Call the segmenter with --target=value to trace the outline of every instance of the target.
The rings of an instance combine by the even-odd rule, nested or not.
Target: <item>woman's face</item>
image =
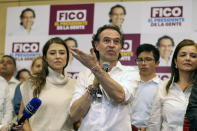
[[[56,43],[52,43],[54,44],[51,44],[47,52],[46,56],[46,60],[49,66],[55,71],[59,73],[62,73],[63,71],[64,66],[66,65],[67,57],[67,53],[66,49],[63,45]]]
[[[177,55],[177,60],[175,60],[175,64],[176,64],[178,69],[180,70],[178,71],[189,71],[189,72],[193,71],[197,69],[197,48],[195,46],[191,45],[192,46],[185,46],[180,49]]]
[[[31,70],[33,74],[41,72],[42,68],[42,59],[40,58],[38,59],[37,59],[31,69]]]

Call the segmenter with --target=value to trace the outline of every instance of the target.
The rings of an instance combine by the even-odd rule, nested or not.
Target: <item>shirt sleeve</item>
[[[70,108],[72,104],[78,99],[84,95],[87,90],[87,86],[88,86],[87,82],[89,79],[89,75],[91,75],[91,72],[86,70],[87,71],[84,71],[80,72],[78,77],[77,80],[75,87],[75,90],[71,101],[70,106]]]
[[[166,91],[165,90],[166,84],[167,84],[166,82],[162,82],[159,86],[157,90],[157,93],[156,93],[152,107],[151,113],[150,116],[148,123],[147,131],[159,131],[161,130],[162,120],[162,100],[164,96]]]
[[[123,80],[118,83],[123,87],[125,95],[124,103],[127,102],[125,103],[132,101],[134,98],[135,92],[137,88],[138,84],[137,83],[139,82],[137,82],[139,78],[139,75],[137,71],[128,71],[124,73],[126,74],[124,78],[121,79]]]

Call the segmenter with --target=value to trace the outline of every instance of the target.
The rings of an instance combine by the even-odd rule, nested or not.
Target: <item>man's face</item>
[[[112,24],[117,26],[120,27],[121,27],[122,23],[123,23],[124,19],[125,16],[124,11],[122,8],[118,7],[116,8],[114,8],[111,15],[110,16],[111,21],[112,19]]]
[[[117,61],[118,59],[118,57],[122,47],[121,42],[120,35],[116,30],[110,29],[105,29],[105,30],[101,32],[100,37],[100,41],[98,42],[96,42],[95,46],[97,51],[99,51],[100,59],[104,61],[110,61],[108,62]]]
[[[160,53],[160,55],[163,59],[168,58],[169,58],[172,52],[173,47],[172,44],[171,40],[166,38],[165,38],[160,41],[160,47],[159,45],[158,49]]]
[[[8,57],[3,57],[2,59],[1,57],[0,64],[0,75],[5,76],[11,76],[15,73],[16,69],[16,67],[12,59]]]
[[[138,59],[143,61],[137,62],[138,68],[140,72],[140,75],[144,75],[148,76],[146,75],[151,75],[151,74],[156,72],[156,67],[158,67],[159,63],[160,62],[155,62],[155,60],[152,52],[141,52],[137,58]]]
[[[75,41],[71,40],[67,40],[66,43],[66,44],[70,50],[71,47],[76,47]]]
[[[29,78],[30,76],[29,72],[25,71],[24,71],[20,73],[19,77],[19,81],[22,82]]]
[[[25,29],[30,28],[31,28],[32,24],[33,26],[34,18],[33,13],[30,11],[25,11],[23,15],[23,18],[21,20],[22,24]]]
[[[68,45],[69,51],[70,52],[72,47],[76,47],[75,41],[73,40],[67,40],[66,43],[67,47]],[[70,58],[69,57],[71,63],[72,59],[73,61],[72,53],[69,54]]]

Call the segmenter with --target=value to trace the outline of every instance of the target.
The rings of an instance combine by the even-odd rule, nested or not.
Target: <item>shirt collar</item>
[[[19,81],[13,77],[7,82],[10,83],[19,83]]]
[[[159,84],[161,81],[161,79],[156,75],[154,78],[146,82],[146,83],[151,82],[153,82]],[[139,80],[139,81],[140,82],[145,82],[140,79]]]
[[[64,75],[62,74],[60,74],[53,70],[49,67],[48,66],[49,73],[47,77],[48,80],[54,84],[59,84],[57,85],[65,84],[66,83],[68,79],[67,78],[67,73],[65,69],[64,71]]]
[[[20,25],[20,29],[26,32],[27,32],[23,25]],[[31,31],[28,33],[31,33],[32,29],[33,31],[35,27],[34,26],[34,25],[31,26]]]

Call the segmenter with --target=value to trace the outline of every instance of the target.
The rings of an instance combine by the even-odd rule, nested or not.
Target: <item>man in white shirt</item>
[[[2,126],[5,125],[6,125],[12,121],[13,113],[13,107],[11,101],[9,88],[6,86],[8,86],[7,82],[4,78],[0,76],[0,130]]]
[[[171,66],[171,62],[172,56],[171,56],[173,51],[174,43],[174,41],[172,37],[165,35],[161,37],[160,37],[157,42],[156,45],[160,53],[160,62],[159,66]]]
[[[120,52],[123,46],[124,41],[123,36],[117,26],[109,25],[104,25],[98,29],[96,34],[93,38],[92,43],[93,47],[90,54],[88,54],[76,48],[71,48],[73,56],[77,59],[89,69],[80,73],[77,82],[75,89],[74,95],[71,104],[70,113],[71,119],[75,122],[83,118],[79,131],[88,131],[86,130],[95,131],[131,131],[131,123],[129,113],[129,102],[134,96],[134,92],[137,87],[137,82],[138,72],[134,68],[130,67],[123,66],[119,61],[120,57]],[[109,64],[108,73],[102,69],[102,65],[106,62],[110,63]]]
[[[158,67],[159,63],[159,57],[160,57],[158,49],[154,46],[150,44],[142,44],[137,48],[136,55],[137,56],[136,61],[137,64],[139,69],[140,79],[138,82],[138,87],[136,91],[135,97],[131,107],[131,118],[133,131],[140,129],[147,126],[147,124],[150,114],[152,107],[153,100],[157,90],[158,84],[160,83],[160,79],[156,74],[156,68]]]
[[[0,63],[0,76],[1,76],[7,81],[8,85],[8,86],[10,89],[10,96],[12,100],[13,98],[16,86],[19,84],[19,81],[15,79],[14,75],[16,71],[16,64],[15,59],[11,56],[9,55],[5,55],[1,58]]]
[[[4,55],[0,60],[0,76],[1,76],[7,81],[8,85],[7,87],[9,91],[10,102],[12,103],[12,107],[13,107],[12,98],[13,100],[15,90],[17,86],[19,83],[19,81],[15,79],[14,75],[16,71],[16,64],[15,60],[12,56],[6,55]],[[15,113],[12,113],[12,120],[15,121],[17,117]]]

